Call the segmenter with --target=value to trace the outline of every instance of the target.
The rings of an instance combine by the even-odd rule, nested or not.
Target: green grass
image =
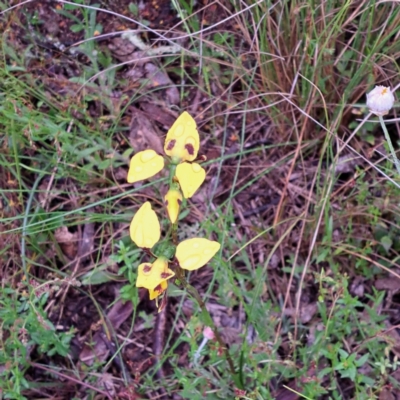
[[[0,255],[1,274],[0,311],[0,392],[4,398],[18,399],[54,396],[54,385],[61,385],[60,395],[69,398],[108,392],[98,376],[108,372],[115,394],[124,390],[152,398],[166,392],[164,399],[176,393],[186,399],[276,399],[293,391],[307,399],[378,399],[384,390],[399,391],[395,333],[397,298],[384,279],[394,282],[399,273],[399,182],[378,121],[372,117],[365,123],[366,110],[354,107],[365,102],[365,94],[376,84],[396,86],[398,73],[400,12],[394,3],[355,2],[250,2],[246,8],[239,1],[212,3],[201,11],[188,1],[174,0],[172,5],[178,21],[170,32],[149,25],[132,5],[130,17],[140,24],[146,44],[163,36],[183,47],[180,53],[154,56],[154,63],[176,83],[181,103],[167,106],[163,87],[146,87],[146,78],[132,84],[104,42],[89,39],[80,45],[80,57],[42,47],[44,22],[34,5],[16,8],[0,15],[3,30],[0,53]],[[208,266],[188,277],[206,300],[226,342],[238,372],[234,381],[215,341],[208,342],[197,365],[192,361],[202,339],[204,318],[187,293],[174,285],[170,286],[166,328],[163,332],[155,308],[135,289],[136,269],[143,257],[129,238],[128,225],[138,206],[147,198],[155,203],[160,218],[165,218],[161,206],[165,177],[135,188],[125,182],[128,160],[137,149],[130,146],[129,128],[131,107],[154,102],[166,115],[186,110],[196,117],[206,153],[208,176],[203,193],[188,204],[190,214],[180,222],[181,237],[212,236],[222,244],[222,252]],[[85,8],[75,4],[56,11],[76,42],[111,29],[101,17],[108,7]],[[109,357],[86,366],[79,360],[80,340],[95,348],[94,334],[103,327],[116,347]],[[133,314],[115,331],[106,328],[107,313],[120,297],[133,303]],[[65,227],[75,239],[68,244],[77,248],[90,223],[94,227],[89,254],[69,256],[58,234]],[[154,330],[164,337],[162,374],[152,352]],[[353,157],[354,165],[340,174],[342,156]],[[396,124],[388,124],[389,133],[398,149]],[[165,135],[167,127],[156,123],[159,135]],[[120,16],[127,30],[136,26]]]

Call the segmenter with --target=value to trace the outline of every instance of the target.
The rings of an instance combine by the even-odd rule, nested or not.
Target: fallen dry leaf
[[[380,278],[376,280],[374,285],[377,290],[388,290],[396,292],[400,290],[400,279],[397,278],[393,276],[389,278]]]
[[[317,311],[317,304],[315,303],[311,303],[309,304],[304,306],[300,308],[300,321],[304,324],[309,323]],[[284,309],[284,315],[292,317],[296,316],[295,315],[296,311],[297,310],[289,308]]]
[[[86,222],[83,227],[82,234],[82,236],[79,241],[78,252],[77,256],[83,258],[88,257],[88,256],[93,250],[94,246],[95,224],[91,222]],[[88,214],[90,212],[94,212],[94,208],[93,210],[92,208],[87,210]]]
[[[114,398],[115,398],[116,394],[116,390],[114,382],[114,377],[112,374],[106,373],[102,373],[99,377],[97,384]]]
[[[149,148],[154,149],[157,153],[162,154],[163,152],[163,148],[162,141],[160,135],[156,131],[153,125],[149,119],[139,110],[134,107],[131,107],[132,113],[132,117],[130,125],[129,140],[130,144],[135,150],[135,152],[142,151]]]
[[[100,362],[104,361],[108,358],[110,351],[110,347],[107,336],[102,329],[94,333],[94,335],[85,344],[78,358],[87,365],[92,365],[95,360]],[[127,318],[132,314],[132,302],[123,302],[120,298],[110,310],[105,319],[109,332],[115,332]]]
[[[379,396],[379,400],[397,400],[398,397],[394,394],[393,394],[391,389],[387,389],[385,388],[380,392]]]
[[[173,125],[178,116],[177,114],[173,115],[170,110],[161,107],[155,104],[146,102],[147,103],[141,103],[142,112],[150,119],[159,123],[168,129]]]
[[[301,389],[297,387],[297,385],[295,381],[291,381],[277,392],[275,399],[278,400],[295,400],[299,399],[299,395],[294,392],[299,391],[301,390]]]
[[[166,86],[165,92],[167,101],[170,104],[179,104],[180,98],[179,92],[176,86],[171,80],[168,75],[161,70],[155,65],[151,63],[147,63],[145,66],[146,78],[150,80],[150,86],[153,87]]]
[[[78,250],[78,242],[79,236],[78,232],[71,233],[65,225],[55,230],[55,238],[61,249],[68,259],[72,260],[76,257]]]

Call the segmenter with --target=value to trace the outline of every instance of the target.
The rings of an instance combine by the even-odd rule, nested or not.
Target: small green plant
[[[200,141],[196,123],[189,113],[184,112],[179,117],[168,132],[165,142],[164,149],[167,156],[167,168],[169,169],[168,190],[164,197],[164,201],[170,225],[164,240],[160,241],[161,233],[161,226],[158,218],[149,201],[145,202],[136,213],[130,225],[130,236],[133,242],[155,260],[151,262],[144,262],[138,266],[136,286],[148,289],[151,300],[156,299],[160,311],[165,307],[167,295],[168,281],[173,278],[177,286],[187,290],[198,303],[202,311],[205,324],[211,326],[214,334],[225,354],[231,373],[235,377],[235,367],[226,346],[213,322],[204,302],[196,289],[187,282],[185,272],[199,269],[209,262],[221,247],[218,242],[199,237],[179,241],[178,222],[180,213],[185,205],[185,200],[192,197],[204,181],[206,174],[204,168],[197,162],[202,160],[198,155]],[[153,177],[163,169],[165,164],[165,158],[151,149],[136,153],[131,160],[127,180],[132,183]]]
[[[4,287],[0,299],[0,319],[1,323],[0,348],[0,365],[5,366],[0,371],[0,392],[5,398],[18,399],[27,399],[22,395],[23,391],[31,387],[31,383],[25,378],[25,374],[30,365],[31,353],[35,351],[42,355],[52,356],[57,355],[64,357],[68,356],[70,340],[73,336],[73,328],[65,332],[58,331],[48,318],[45,308],[49,294],[58,289],[57,281],[52,285],[46,284],[40,285],[32,280],[24,284],[22,282],[16,290],[8,286]]]

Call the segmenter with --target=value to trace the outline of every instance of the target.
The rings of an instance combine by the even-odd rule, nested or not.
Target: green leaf
[[[75,33],[82,31],[84,29],[83,25],[79,24],[74,24],[70,26],[70,30]]]
[[[349,355],[350,354],[343,349],[338,349],[338,353],[339,353],[342,359],[347,359]]]
[[[121,281],[121,277],[108,271],[107,269],[109,265],[114,264],[111,260],[107,263],[103,264],[86,274],[81,278],[82,285],[96,285],[111,282]]]
[[[138,11],[138,7],[137,4],[133,3],[129,3],[128,8],[131,13],[135,15],[137,15],[139,10]]]
[[[332,368],[331,367],[327,367],[323,369],[318,373],[318,378],[320,379],[329,374],[332,372]]]
[[[89,276],[83,279],[82,282],[83,285],[97,285],[105,283],[114,281],[116,280],[113,275],[106,271],[98,271],[93,273]]]
[[[369,354],[367,353],[365,354],[357,360],[355,361],[355,365],[358,367],[360,367],[366,363],[369,357]]]
[[[96,32],[97,30],[98,34],[101,34],[103,31],[103,26],[100,24],[96,24],[95,29]]]
[[[388,236],[383,236],[380,241],[381,245],[383,246],[387,253],[390,250],[393,244],[393,243],[392,239]]]
[[[99,170],[104,170],[108,168],[112,165],[113,161],[112,159],[106,159],[102,161],[101,161],[97,166]]]
[[[209,326],[213,326],[213,322],[210,317],[210,315],[207,310],[202,309],[200,315],[200,319],[205,325]]]
[[[373,387],[376,383],[377,382],[373,379],[365,375],[359,375],[360,383],[364,383],[366,386]]]

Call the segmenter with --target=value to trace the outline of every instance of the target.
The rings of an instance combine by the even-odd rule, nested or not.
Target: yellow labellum
[[[131,160],[127,178],[128,183],[132,183],[146,179],[151,177],[155,175],[163,169],[164,165],[164,158],[153,150],[150,149],[139,152],[133,156]]]
[[[168,280],[176,274],[168,268],[168,260],[160,256],[154,263],[143,263],[139,265],[138,270],[138,275],[136,283],[136,287],[143,287],[149,290],[153,290],[164,281]]]
[[[206,173],[204,169],[200,165],[196,163],[187,163],[185,162],[178,165],[176,169],[176,176],[179,182],[182,191],[185,198],[191,198],[197,190],[205,180]]]
[[[179,190],[176,190],[170,189],[167,193],[164,198],[169,218],[171,222],[171,223],[175,223],[179,215],[180,206],[182,202],[182,195]]]
[[[158,219],[156,213],[152,210],[150,202],[145,202],[139,209],[134,216],[130,225],[130,236],[132,240],[138,247],[145,248],[151,248],[159,241],[161,233],[160,224]]]
[[[188,270],[195,270],[205,265],[217,252],[220,248],[220,244],[217,242],[202,238],[192,238],[184,241],[178,244],[175,255],[179,262],[181,268]]]
[[[168,285],[167,281],[162,281],[155,289],[151,290],[149,290],[149,294],[150,300],[153,300],[159,296],[167,289]]]
[[[196,160],[200,144],[200,141],[196,123],[189,113],[185,111],[179,116],[170,129],[167,134],[164,147],[164,152],[174,160],[172,161],[191,161]]]

